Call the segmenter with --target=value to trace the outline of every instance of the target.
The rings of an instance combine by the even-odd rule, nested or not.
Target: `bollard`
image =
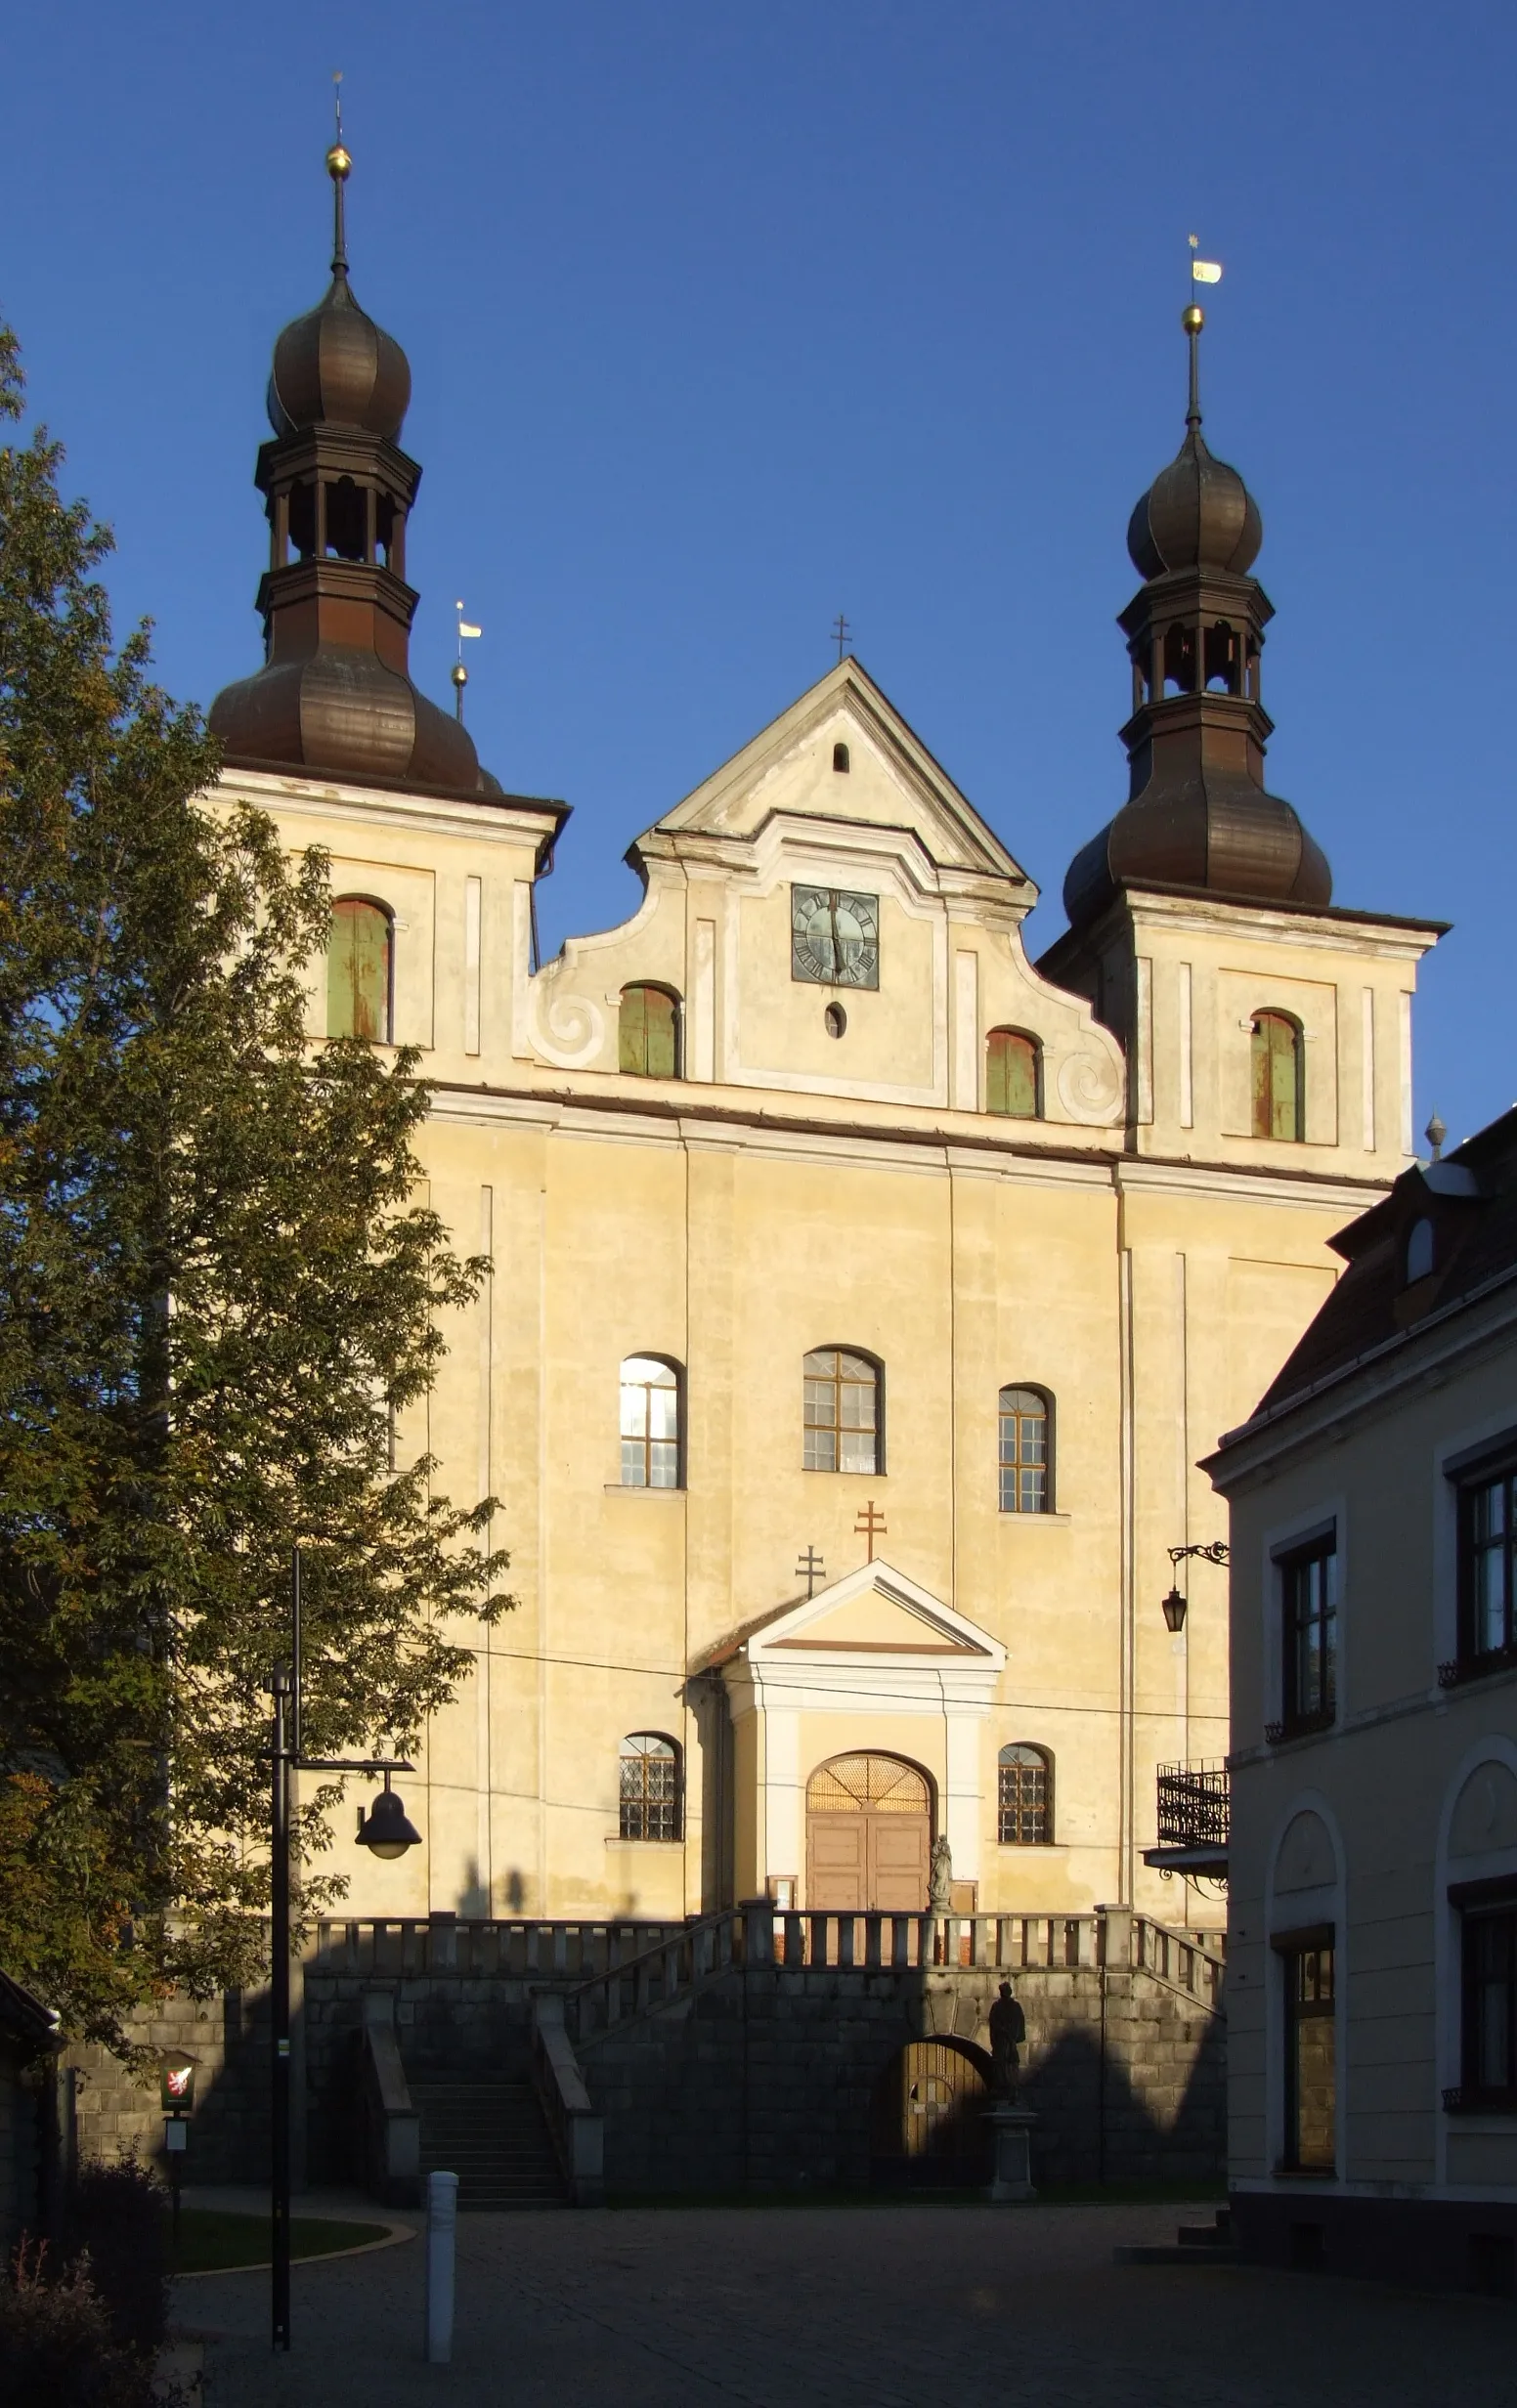
[[[456,2173],[436,2171],[427,2176],[425,2320],[425,2362],[444,2365],[451,2363],[455,2296],[455,2254],[458,2178]]]

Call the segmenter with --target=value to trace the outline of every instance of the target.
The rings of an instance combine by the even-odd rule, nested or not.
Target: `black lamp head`
[[[1186,1618],[1188,1601],[1175,1585],[1162,1600],[1162,1611],[1166,1624],[1171,1633],[1178,1634],[1183,1630]]]
[[[384,1789],[373,1799],[367,1818],[361,1818],[356,1843],[369,1849],[374,1857],[388,1861],[399,1860],[411,1847],[421,1844],[421,1836],[407,1817],[402,1799],[391,1788],[387,1774]]]

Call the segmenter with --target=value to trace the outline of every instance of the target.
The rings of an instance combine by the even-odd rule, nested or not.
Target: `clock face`
[[[860,989],[879,989],[879,897],[873,895],[802,886],[792,886],[792,975],[796,980]]]

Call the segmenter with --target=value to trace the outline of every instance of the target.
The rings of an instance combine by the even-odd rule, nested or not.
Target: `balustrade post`
[[[883,1918],[878,1912],[870,1912],[865,1920],[865,1970],[877,1970],[881,1968],[882,1958],[882,1928]]]
[[[774,1909],[768,1898],[756,1898],[742,1901],[740,1909],[743,1917],[745,1959],[750,1967],[769,1967],[774,1962]]]

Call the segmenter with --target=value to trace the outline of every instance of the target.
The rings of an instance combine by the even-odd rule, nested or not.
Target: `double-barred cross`
[[[855,1534],[866,1535],[868,1561],[873,1562],[875,1537],[889,1533],[885,1514],[870,1499],[861,1510],[855,1525]]]

